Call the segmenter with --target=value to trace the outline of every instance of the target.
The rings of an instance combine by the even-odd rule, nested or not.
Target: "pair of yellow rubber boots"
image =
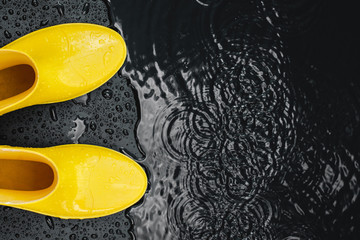
[[[147,178],[143,169],[134,161],[120,153],[106,148],[80,144],[59,146],[48,148],[22,148],[6,146],[0,146],[0,204],[61,218],[74,218],[79,219],[100,217],[121,211],[137,202],[144,194],[147,187]],[[52,103],[69,100],[87,93],[99,87],[113,76],[119,69],[126,59],[126,44],[119,34],[108,28],[91,24],[63,24],[34,32],[19,39],[0,49],[0,116],[9,112],[32,105]]]

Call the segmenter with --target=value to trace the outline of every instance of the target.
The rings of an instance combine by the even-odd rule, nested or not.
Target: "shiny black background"
[[[336,1],[310,0],[291,1],[281,0],[193,0],[173,1],[165,0],[147,1],[143,0],[91,1],[28,1],[3,0],[0,4],[0,42],[2,46],[36,29],[67,22],[88,22],[105,25],[118,30],[126,40],[129,51],[127,62],[121,71],[105,85],[83,98],[63,103],[31,107],[0,117],[0,144],[40,147],[76,142],[100,145],[127,153],[142,164],[149,174],[150,188],[143,201],[133,209],[107,217],[91,220],[61,220],[5,207],[0,208],[0,239],[130,239],[135,236],[141,239],[358,239],[360,227],[358,194],[359,160],[360,83],[358,78],[359,62],[359,27],[355,4]]]

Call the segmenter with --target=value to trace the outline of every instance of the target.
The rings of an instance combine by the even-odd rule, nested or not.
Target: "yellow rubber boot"
[[[78,145],[66,145],[48,148],[24,148],[4,146],[0,146],[0,204],[46,215],[68,219],[79,219],[100,217],[118,212],[129,207],[137,202],[144,194],[147,187],[147,177],[143,169],[134,161],[120,153],[106,148],[80,144]]]
[[[0,49],[0,115],[25,107],[40,104],[60,102],[72,99],[94,90],[106,82],[117,72],[124,62],[126,57],[126,46],[122,37],[113,30],[99,25],[78,23],[59,25],[42,29],[29,34],[15,41]]]

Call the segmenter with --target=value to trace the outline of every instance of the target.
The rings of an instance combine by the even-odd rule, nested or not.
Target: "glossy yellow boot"
[[[88,145],[65,145],[49,148],[23,148],[4,146],[0,146],[0,204],[55,217],[79,219],[100,217],[118,212],[136,203],[144,194],[147,187],[147,178],[143,169],[134,161],[120,153],[106,148]]]
[[[33,32],[15,41],[0,49],[0,115],[25,107],[40,104],[59,102],[72,99],[94,90],[111,78],[119,69],[126,59],[126,46],[124,41],[118,33],[108,28],[94,24],[72,23],[50,27]]]

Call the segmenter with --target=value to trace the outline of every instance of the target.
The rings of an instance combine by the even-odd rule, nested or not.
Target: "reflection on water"
[[[129,50],[128,61],[121,74],[131,79],[138,90],[141,104],[141,121],[138,128],[138,138],[146,154],[144,163],[149,170],[150,189],[141,205],[131,210],[131,216],[135,219],[134,233],[140,239],[322,239],[339,238],[356,232],[354,216],[337,217],[357,205],[359,168],[356,161],[358,153],[339,141],[330,141],[331,129],[338,121],[326,121],[331,110],[336,110],[336,100],[328,102],[328,96],[336,96],[339,92],[321,84],[327,76],[319,76],[311,59],[299,63],[301,47],[293,53],[299,35],[304,38],[319,21],[325,3],[321,0],[311,1],[304,0],[294,3],[282,0],[262,1],[189,0],[183,1],[113,1],[116,26],[125,36]],[[352,132],[359,128],[359,115],[353,112],[359,102],[358,98],[340,103],[348,105],[347,120],[351,121]],[[340,228],[338,235],[326,234]],[[323,111],[323,104],[328,104],[329,111]],[[342,225],[336,225],[339,220],[349,222]],[[341,86],[346,90],[348,82]]]

